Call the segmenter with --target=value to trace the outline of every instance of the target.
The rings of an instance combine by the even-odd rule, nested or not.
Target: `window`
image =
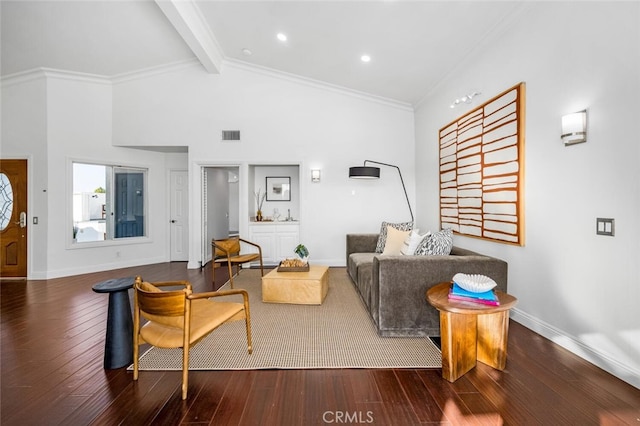
[[[146,208],[146,169],[74,162],[73,167],[73,243],[93,242],[125,238],[146,237]]]

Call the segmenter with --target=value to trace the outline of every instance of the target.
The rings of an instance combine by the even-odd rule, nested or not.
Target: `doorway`
[[[4,278],[27,278],[27,272],[27,181],[27,160],[0,160],[0,238],[1,242],[0,267],[0,275]]]
[[[203,209],[202,216],[202,257],[201,262],[203,266],[212,259],[211,239],[220,239],[239,234],[239,166],[212,166],[202,168],[202,205]]]

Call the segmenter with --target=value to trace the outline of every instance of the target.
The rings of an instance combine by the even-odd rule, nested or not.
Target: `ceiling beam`
[[[157,4],[165,15],[199,60],[204,67],[209,73],[215,74],[219,74],[224,56],[211,30],[202,15],[200,10],[193,0],[155,0]]]

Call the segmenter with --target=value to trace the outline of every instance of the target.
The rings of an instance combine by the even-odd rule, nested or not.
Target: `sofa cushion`
[[[350,276],[354,282],[358,282],[358,276],[359,268],[363,265],[367,265],[371,267],[375,253],[351,253],[348,258],[347,269]]]
[[[450,255],[453,245],[452,230],[448,228],[432,234],[421,242],[415,252],[416,255]]]
[[[375,251],[377,253],[382,253],[384,249],[387,237],[387,226],[391,226],[398,230],[405,231],[411,231],[413,228],[413,222],[393,223],[386,222],[382,222],[380,232],[377,243]]]
[[[373,270],[372,266],[375,253],[351,253],[348,258],[347,270],[352,280],[356,286],[359,294],[369,311],[371,308],[371,290],[372,274]]]
[[[382,254],[385,255],[400,255],[405,241],[409,235],[411,231],[402,231],[395,228],[391,226],[387,226],[387,237],[384,248]]]

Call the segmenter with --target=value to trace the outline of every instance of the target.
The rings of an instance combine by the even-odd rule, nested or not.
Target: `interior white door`
[[[189,231],[188,212],[188,172],[183,170],[172,170],[170,173],[170,261],[188,261],[188,235]]]

